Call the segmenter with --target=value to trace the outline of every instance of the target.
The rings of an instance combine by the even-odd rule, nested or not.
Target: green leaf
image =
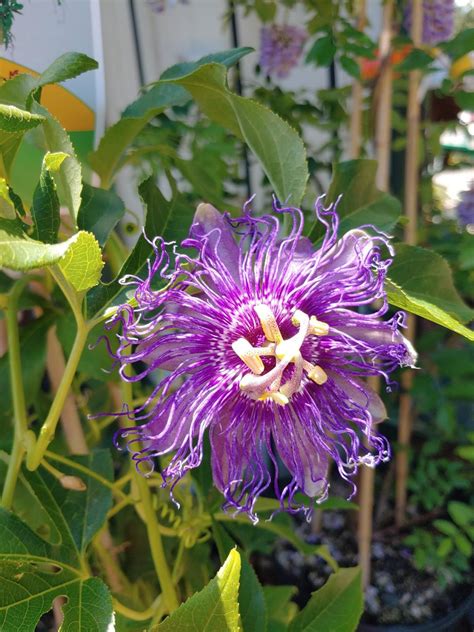
[[[0,130],[10,133],[25,132],[37,126],[44,121],[44,117],[42,115],[33,113],[20,109],[13,105],[8,105],[0,103]]]
[[[58,171],[62,163],[68,156],[64,152],[50,153],[48,152],[44,157],[41,171],[40,180],[34,192],[33,201],[31,212],[34,223],[34,227],[32,237],[44,243],[56,243],[60,224],[60,205],[51,171]]]
[[[31,74],[21,73],[3,82],[0,86],[0,103],[15,105],[20,108],[24,108],[29,95],[36,85],[36,80]]]
[[[316,40],[306,56],[306,63],[313,63],[317,66],[329,66],[333,60],[336,51],[336,47],[332,36],[329,34]]]
[[[114,192],[94,187],[83,183],[82,200],[77,219],[77,224],[79,229],[88,231],[93,233],[101,246],[105,245],[111,232],[124,215],[126,209],[124,204],[120,197]]]
[[[100,337],[106,335],[110,348],[115,351],[117,347],[117,339],[115,335],[104,331],[103,324],[99,324],[90,331],[85,346],[85,350],[82,355],[78,366],[77,371],[88,377],[92,377],[98,380],[110,382],[117,378],[117,373],[110,374],[109,372],[112,366],[112,359],[108,351],[104,341],[99,341]],[[56,323],[57,327],[57,334],[66,356],[69,356],[73,346],[76,332],[76,323],[69,312],[59,318]]]
[[[266,629],[266,621],[267,617],[266,608],[262,587],[253,568],[245,557],[241,557],[241,573],[238,599],[242,628],[242,632],[260,632]],[[223,562],[236,544],[232,537],[228,534],[223,525],[213,520],[212,529],[221,562]]]
[[[261,520],[252,528],[267,531],[291,543],[297,549],[305,555],[317,554],[318,547],[307,543],[297,535],[292,524],[286,521],[286,517],[280,514],[270,521],[266,520]],[[246,516],[238,514],[234,516],[219,512],[214,515],[215,519],[224,522],[230,522],[230,525],[238,523],[248,525],[252,524]]]
[[[455,453],[461,458],[470,462],[474,462],[474,446],[461,446],[457,448],[456,447]]]
[[[46,334],[52,323],[52,319],[49,315],[38,319],[21,327],[20,348],[23,386],[26,400],[28,406],[34,403],[39,391],[45,368],[46,352]],[[9,366],[9,357],[8,352],[0,358],[0,391],[2,395],[2,402],[0,418],[4,424],[11,424],[12,405]]]
[[[266,608],[268,613],[268,626],[269,632],[286,632],[288,625],[298,611],[297,605],[290,600],[297,592],[297,588],[294,586],[278,585],[280,586],[267,585],[263,587],[263,592],[266,604]]]
[[[82,179],[82,169],[69,136],[56,119],[43,107],[33,100],[32,106],[32,110],[44,117],[43,126],[44,145],[49,152],[56,153],[63,153],[68,156],[61,164],[60,168],[54,173],[54,177],[57,187],[58,195],[61,203],[68,207],[71,217],[76,219],[81,203]]]
[[[359,506],[355,503],[347,500],[344,498],[334,496],[329,498],[316,506],[317,509],[325,511],[328,510],[358,510]]]
[[[451,517],[456,523],[458,525],[463,528],[468,526],[470,523],[474,522],[474,508],[464,503],[456,501],[450,501],[448,504],[448,512]]]
[[[447,557],[452,550],[453,548],[453,541],[449,538],[443,538],[439,544],[436,551],[438,556],[443,557]]]
[[[82,53],[72,52],[68,52],[57,58],[37,79],[37,87],[41,87],[48,84],[59,83],[75,77],[81,74],[98,68],[98,62]]]
[[[0,508],[0,629],[5,630],[18,629],[19,621],[22,632],[33,632],[42,614],[51,609],[53,600],[59,596],[65,596],[68,600],[64,608],[63,631],[85,629],[91,632],[104,632],[113,619],[111,596],[101,579],[88,577],[84,569],[83,549],[103,523],[112,501],[111,490],[100,484],[92,476],[80,475],[87,486],[86,492],[68,491],[61,487],[58,481],[46,473],[25,472],[22,477],[33,498],[47,512],[50,527],[49,540],[43,539],[15,515]],[[90,456],[72,459],[97,469],[110,480],[112,473],[110,456],[103,451]],[[75,469],[70,470],[77,476]]]
[[[175,79],[189,74],[206,64],[215,63],[224,65],[228,69],[235,65],[243,57],[254,51],[252,47],[239,47],[206,55],[195,62],[185,62],[177,64],[165,70],[161,76],[157,86],[162,80]]]
[[[341,55],[339,61],[343,69],[351,76],[357,79],[361,78],[360,77],[360,69],[359,65],[355,60],[350,57],[346,55]]]
[[[12,220],[16,219],[16,211],[15,206],[10,196],[10,190],[5,178],[0,178],[0,217],[5,219]]]
[[[255,0],[255,10],[259,18],[263,23],[272,21],[275,17],[277,10],[277,5],[275,1],[269,0]]]
[[[84,581],[78,582],[68,588],[66,595],[68,599],[67,603],[63,607],[64,619],[59,632],[72,632],[80,630],[86,630],[89,632],[105,632],[108,630],[113,630],[113,622],[112,601],[110,593],[107,587],[101,579],[96,577],[92,577]]]
[[[75,241],[72,243],[58,263],[61,270],[65,277],[77,292],[83,292],[95,286],[99,283],[102,269],[104,265],[100,247],[96,239],[90,232],[80,231],[72,237],[76,237]]]
[[[421,49],[414,48],[410,52],[400,63],[395,66],[395,70],[402,71],[423,70],[427,68],[434,60],[433,56]]]
[[[334,202],[342,195],[337,208],[340,219],[339,236],[350,230],[365,225],[373,225],[385,232],[390,232],[396,224],[401,214],[401,207],[399,201],[392,196],[378,190],[375,184],[375,178],[377,167],[377,161],[364,159],[357,159],[335,164],[333,170],[333,175],[324,204],[326,206]],[[316,243],[320,243],[323,232],[323,228],[320,222],[316,221],[308,229],[307,236]]]
[[[0,103],[7,105],[12,105],[23,110],[25,106],[28,95],[35,85],[35,78],[28,74],[21,74],[3,82],[0,86]],[[8,180],[9,178],[13,164],[24,134],[29,129],[14,133],[0,130],[0,153],[3,160],[4,172]]]
[[[396,255],[389,271],[389,278],[386,283],[386,287],[389,303],[432,321],[456,332],[474,341],[474,332],[461,324],[472,319],[474,312],[463,301],[454,287],[451,271],[448,264],[439,254],[419,247],[399,243],[396,247]]]
[[[103,264],[100,248],[94,236],[90,233],[83,231],[76,233],[66,241],[55,244],[46,244],[34,240],[18,232],[14,225],[9,226],[7,230],[0,225],[0,265],[15,270],[24,271],[57,263],[68,280],[77,291],[82,291],[91,287],[98,282]]]
[[[180,86],[158,82],[146,93],[126,108],[121,119],[107,130],[102,138],[96,151],[91,154],[90,161],[93,168],[100,177],[103,188],[108,188],[111,184],[115,172],[122,162],[123,154],[138,134],[150,120],[170,107],[184,104],[190,100],[190,94]],[[236,63],[241,57],[251,52],[252,48],[237,48],[204,57],[196,62],[189,62],[175,65],[164,72],[161,79],[178,77],[191,72],[201,65],[214,61],[221,63],[229,67]]]
[[[76,548],[82,554],[94,536],[104,524],[105,517],[112,505],[112,490],[101,483],[97,478],[87,475],[73,467],[61,464],[60,469],[65,475],[78,476],[86,485],[86,490],[81,492],[64,489],[59,481],[46,473],[42,473],[42,479],[48,486],[49,492],[54,498],[59,507],[70,532]],[[70,457],[72,461],[86,468],[92,472],[111,482],[113,481],[113,466],[110,451],[106,449],[99,449],[86,456],[78,456]]]
[[[239,632],[239,617],[238,600],[239,580],[241,568],[241,562],[239,553],[235,549],[230,552],[226,561],[217,574],[204,589],[191,597],[154,630],[161,632],[204,632]]]
[[[212,63],[201,67],[192,73],[174,81],[188,90],[206,115],[212,120],[223,126],[247,144],[259,160],[278,198],[283,201],[289,200],[293,204],[299,204],[304,194],[308,177],[305,148],[303,143],[297,132],[275,114],[257,102],[232,93],[226,86],[226,70],[224,66]]]
[[[452,537],[458,535],[459,531],[455,524],[446,520],[439,519],[433,521],[433,526],[439,531],[444,534]]]
[[[465,535],[460,532],[454,538],[454,542],[459,551],[464,555],[469,558],[471,557],[473,549],[472,545]]]
[[[313,594],[305,608],[294,618],[289,627],[289,632],[319,632],[323,631],[340,632],[352,632],[356,630],[363,611],[363,597],[360,567],[338,569],[336,573],[331,575],[325,585]]]
[[[173,239],[179,241],[187,235],[194,211],[184,197],[175,189],[171,201],[166,199],[154,183],[153,178],[149,178],[142,183],[139,188],[139,193],[146,210],[146,217],[144,231],[147,236],[152,239],[160,234],[165,240]],[[87,294],[87,312],[90,317],[107,307],[118,304],[126,300],[124,288],[119,283],[119,279],[128,274],[140,275],[143,270],[147,260],[153,253],[152,247],[142,234],[115,280],[107,284],[101,284]]]
[[[439,47],[454,60],[459,59],[474,49],[474,28],[468,28],[460,31],[452,40],[438,44]]]
[[[97,149],[89,157],[90,164],[94,170],[101,178],[101,186],[108,189],[112,183],[112,178],[115,171],[120,162],[123,153],[151,118],[155,116],[167,107],[174,103],[171,101],[162,106],[162,110],[158,108],[147,116],[140,118],[123,118],[107,129],[99,144]]]
[[[460,90],[455,90],[454,98],[457,104],[461,109],[469,111],[474,111],[474,96],[473,92]]]

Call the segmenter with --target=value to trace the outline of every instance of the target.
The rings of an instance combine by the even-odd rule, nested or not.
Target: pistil
[[[320,386],[327,381],[327,375],[321,367],[305,360],[301,353],[301,347],[308,335],[325,336],[329,331],[329,325],[321,322],[314,315],[310,317],[299,309],[295,311],[292,318],[293,326],[300,328],[295,335],[285,340],[282,335],[275,317],[270,308],[262,304],[257,304],[254,309],[260,321],[267,342],[262,347],[253,347],[244,337],[240,338],[232,344],[233,350],[252,372],[244,375],[240,382],[240,387],[251,399],[262,401],[270,399],[279,405],[286,405],[292,396],[300,389],[305,370],[309,378]],[[265,366],[260,356],[268,356],[275,357],[275,367],[264,374]],[[294,365],[293,373],[287,381],[282,384],[283,373],[290,363]]]

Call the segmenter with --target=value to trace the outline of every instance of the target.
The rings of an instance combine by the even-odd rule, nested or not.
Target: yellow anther
[[[325,371],[321,367],[317,365],[313,365],[308,362],[304,362],[304,368],[307,372],[309,378],[317,384],[320,385],[324,384],[327,381],[328,377]]]
[[[310,321],[309,333],[314,335],[321,336],[326,336],[329,332],[329,325],[318,320],[315,316],[311,316]]]
[[[283,406],[289,403],[289,399],[282,393],[278,391],[274,392],[267,391],[263,395],[259,397],[259,401],[263,401],[267,399],[271,399],[279,405]]]
[[[255,305],[254,309],[260,321],[264,334],[268,341],[277,343],[278,344],[282,342],[283,338],[282,336],[275,318],[271,310],[267,305],[259,304]]]
[[[242,337],[235,341],[232,345],[232,349],[253,373],[259,375],[264,372],[264,365],[258,354],[259,350],[254,348],[246,339]]]

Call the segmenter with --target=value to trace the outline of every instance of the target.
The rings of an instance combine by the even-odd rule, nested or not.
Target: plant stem
[[[25,450],[22,440],[15,436],[9,462],[5,481],[1,501],[1,506],[7,509],[11,508],[17,481],[21,466]]]
[[[152,496],[146,479],[133,467],[132,474],[137,486],[143,511],[145,516],[145,520],[149,543],[156,573],[160,584],[168,612],[171,613],[179,607],[179,603],[168,565],[165,555],[160,529],[152,502]],[[133,401],[132,384],[127,382],[123,381],[121,390],[124,403],[129,405],[131,411],[133,408]],[[128,427],[133,426],[133,421],[128,417],[126,421]]]
[[[140,612],[132,609],[126,606],[120,602],[115,598],[113,598],[113,607],[115,611],[130,619],[134,621],[145,621],[151,618],[155,614],[156,609],[155,605],[152,606],[145,611]]]
[[[2,506],[9,509],[12,503],[17,480],[25,450],[25,443],[28,432],[28,423],[21,364],[19,330],[17,318],[17,310],[19,297],[28,280],[27,276],[14,285],[8,296],[5,312],[9,353],[9,363],[10,383],[13,405],[14,439],[1,501]]]
[[[55,396],[47,417],[41,429],[37,442],[27,456],[27,467],[31,472],[37,469],[50,443],[54,437],[57,425],[65,402],[68,396],[87,338],[89,331],[89,327],[82,318],[78,323],[75,340],[71,353],[68,359],[64,374]]]
[[[44,456],[50,459],[68,466],[82,473],[88,477],[93,478],[106,487],[110,489],[118,496],[119,496],[124,500],[128,500],[129,496],[115,485],[117,484],[110,481],[96,472],[77,462],[62,455],[46,450]]]

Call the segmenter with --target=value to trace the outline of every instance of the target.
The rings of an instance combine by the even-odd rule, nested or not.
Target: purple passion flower
[[[225,507],[247,512],[256,520],[253,510],[256,498],[272,485],[283,510],[296,511],[294,496],[298,490],[320,501],[328,496],[327,468],[331,458],[344,479],[351,480],[361,463],[372,467],[389,458],[389,444],[375,429],[387,414],[380,397],[366,384],[365,377],[381,375],[389,384],[389,374],[399,366],[413,366],[417,356],[398,328],[405,321],[402,313],[383,321],[388,307],[383,283],[391,259],[382,259],[382,247],[390,248],[386,235],[371,236],[363,230],[351,230],[338,240],[338,217],[334,204],[325,209],[320,198],[316,204],[316,214],[325,227],[325,238],[316,250],[303,234],[303,214],[299,209],[274,207],[275,215],[253,216],[246,205],[243,216],[235,219],[206,204],[199,205],[188,238],[183,241],[172,271],[164,242],[159,236],[152,242],[156,254],[146,279],[127,276],[121,283],[135,286],[136,309],[125,303],[107,325],[122,324],[117,354],[122,379],[135,383],[147,377],[161,377],[145,405],[132,412],[141,426],[120,430],[137,465],[152,465],[155,457],[172,454],[161,473],[165,482],[175,483],[189,470],[201,464],[205,432],[209,432],[214,483],[225,497]],[[289,483],[281,487],[278,474],[283,464],[292,477]],[[280,214],[291,224],[290,235],[281,239]],[[152,283],[160,279],[168,282],[164,290],[153,290]]]
[[[307,38],[307,33],[305,29],[295,26],[273,24],[270,26],[263,26],[261,29],[261,42],[260,65],[264,73],[270,75],[274,75],[280,78],[287,77],[291,70],[297,65]]]
[[[454,22],[455,4],[454,0],[423,0],[423,18],[422,41],[424,44],[433,45],[451,38],[454,30]],[[413,3],[409,0],[405,8],[404,25],[408,33],[411,31]]]
[[[457,207],[457,213],[459,225],[464,227],[472,225],[474,226],[474,182],[472,182],[469,190],[467,190],[461,193],[461,199]]]

